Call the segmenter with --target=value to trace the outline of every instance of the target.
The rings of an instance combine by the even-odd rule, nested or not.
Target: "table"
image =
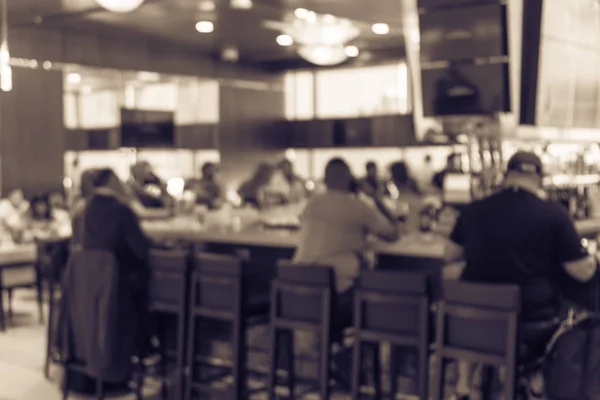
[[[3,291],[15,288],[30,286],[38,284],[38,278],[35,264],[37,259],[37,246],[34,244],[23,244],[25,245],[4,246],[0,247],[0,331],[5,330],[6,326],[5,322],[3,298]],[[10,303],[11,299],[9,295],[9,314],[11,310]]]

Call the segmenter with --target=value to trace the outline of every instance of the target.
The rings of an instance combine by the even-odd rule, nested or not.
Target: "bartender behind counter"
[[[167,208],[173,205],[173,198],[167,193],[166,186],[156,175],[153,171],[151,165],[146,161],[141,161],[131,166],[131,175],[132,179],[129,186],[134,197],[144,208],[155,209]]]
[[[577,281],[584,282],[591,280],[596,272],[596,258],[588,254],[582,245],[574,224],[567,211],[559,204],[542,199],[539,195],[543,177],[541,160],[534,153],[518,152],[509,160],[503,191],[471,204],[460,214],[446,250],[447,262],[466,260],[466,265],[461,278],[466,281],[499,284],[512,284],[520,286],[522,303],[520,318],[522,323],[541,321],[550,321],[558,317],[561,307],[561,276],[567,275]],[[528,332],[525,328],[523,339],[532,356],[542,354],[550,332]],[[459,399],[469,399],[471,372],[468,363],[459,363],[459,377],[456,390]]]

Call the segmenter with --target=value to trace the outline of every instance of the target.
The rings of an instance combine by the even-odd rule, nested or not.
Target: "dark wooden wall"
[[[61,72],[13,68],[13,91],[0,94],[0,148],[1,186],[3,195],[14,188],[22,188],[28,196],[62,188],[62,178],[63,180],[65,139],[63,119],[63,77]]]
[[[63,124],[62,74],[57,71],[14,69],[13,92],[0,95],[1,105],[0,133],[2,140],[0,155],[2,170],[2,195],[12,188],[21,187],[29,193],[60,188],[63,174],[63,154],[69,148],[87,147],[88,137],[76,139],[68,134]],[[44,61],[126,70],[138,70],[218,78],[226,81],[253,80],[281,85],[281,79],[255,69],[202,57],[192,49],[174,46],[158,39],[116,32],[110,36],[79,32],[62,32],[57,30],[37,28],[13,28],[10,33],[10,50],[13,57],[37,60],[41,66]],[[233,85],[222,89],[220,102],[222,126],[183,127],[178,134],[178,145],[189,148],[211,148],[217,145],[223,153],[228,175],[232,177],[246,176],[248,169],[256,160],[274,157],[278,152],[273,147],[272,119],[284,117],[283,91],[242,87]]]
[[[223,174],[226,182],[230,185],[229,189],[235,190],[241,182],[250,177],[260,162],[276,162],[282,155],[286,142],[285,132],[281,130],[285,112],[284,94],[282,90],[241,87],[233,85],[222,85],[220,91],[220,119],[218,139],[218,147],[220,151]],[[270,84],[277,85],[277,81],[267,77],[264,81],[266,86]]]

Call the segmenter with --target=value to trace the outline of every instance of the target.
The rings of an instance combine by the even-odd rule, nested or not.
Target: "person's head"
[[[515,186],[527,188],[534,190],[538,190],[542,188],[543,174],[543,165],[541,159],[535,154],[531,152],[519,151],[511,157],[507,165],[507,169],[505,177],[505,186]]]
[[[253,176],[252,180],[257,187],[268,185],[276,170],[274,166],[268,163],[262,163],[258,165]]]
[[[409,169],[406,163],[402,161],[394,162],[390,167],[390,174],[393,182],[398,186],[407,186],[411,181]]]
[[[216,164],[211,162],[207,162],[202,165],[201,169],[202,177],[206,179],[213,180],[215,180],[216,177],[218,172],[218,168]]]
[[[282,173],[287,179],[291,179],[295,176],[294,167],[291,161],[287,159],[283,159],[279,164],[279,168]]]
[[[51,217],[51,208],[48,200],[48,196],[37,196],[32,199],[30,203],[31,217],[35,220],[49,220]]]
[[[90,196],[93,192],[95,187],[95,178],[97,173],[97,169],[88,169],[82,172],[81,177],[80,188],[81,196],[85,198]]]
[[[24,196],[23,191],[19,189],[15,189],[10,192],[8,196],[8,199],[13,206],[18,206],[22,204],[25,200]]]
[[[66,207],[64,195],[62,193],[58,192],[52,192],[49,196],[48,200],[49,202],[50,207],[54,209],[63,209]]]
[[[127,197],[127,192],[124,186],[116,174],[112,169],[108,168],[104,168],[97,171],[94,181],[94,187],[97,189],[103,189],[111,191],[112,193],[121,198],[126,199]]]
[[[370,161],[365,164],[366,174],[367,178],[373,179],[377,179],[378,175],[378,170],[377,165],[374,161]]]
[[[461,155],[456,153],[453,153],[447,156],[447,169],[453,172],[458,172],[462,171],[462,160]]]
[[[143,181],[147,179],[152,173],[152,168],[149,162],[145,161],[139,161],[131,167],[131,174],[132,178],[136,181]]]
[[[351,192],[355,192],[356,183],[355,179],[347,163],[342,158],[333,158],[326,164],[325,171],[324,181],[328,190],[334,190]]]

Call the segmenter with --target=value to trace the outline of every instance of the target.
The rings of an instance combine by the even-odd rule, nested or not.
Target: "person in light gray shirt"
[[[336,289],[340,297],[339,306],[347,302],[342,299],[346,297],[351,299],[354,282],[364,264],[362,255],[368,247],[368,236],[373,235],[383,240],[392,242],[398,239],[399,231],[393,215],[386,207],[375,192],[370,193],[376,207],[373,207],[357,197],[359,186],[345,161],[336,157],[328,162],[325,172],[325,183],[327,190],[323,193],[316,195],[309,200],[302,215],[300,238],[293,261],[302,264],[328,265],[334,267],[336,278]]]

